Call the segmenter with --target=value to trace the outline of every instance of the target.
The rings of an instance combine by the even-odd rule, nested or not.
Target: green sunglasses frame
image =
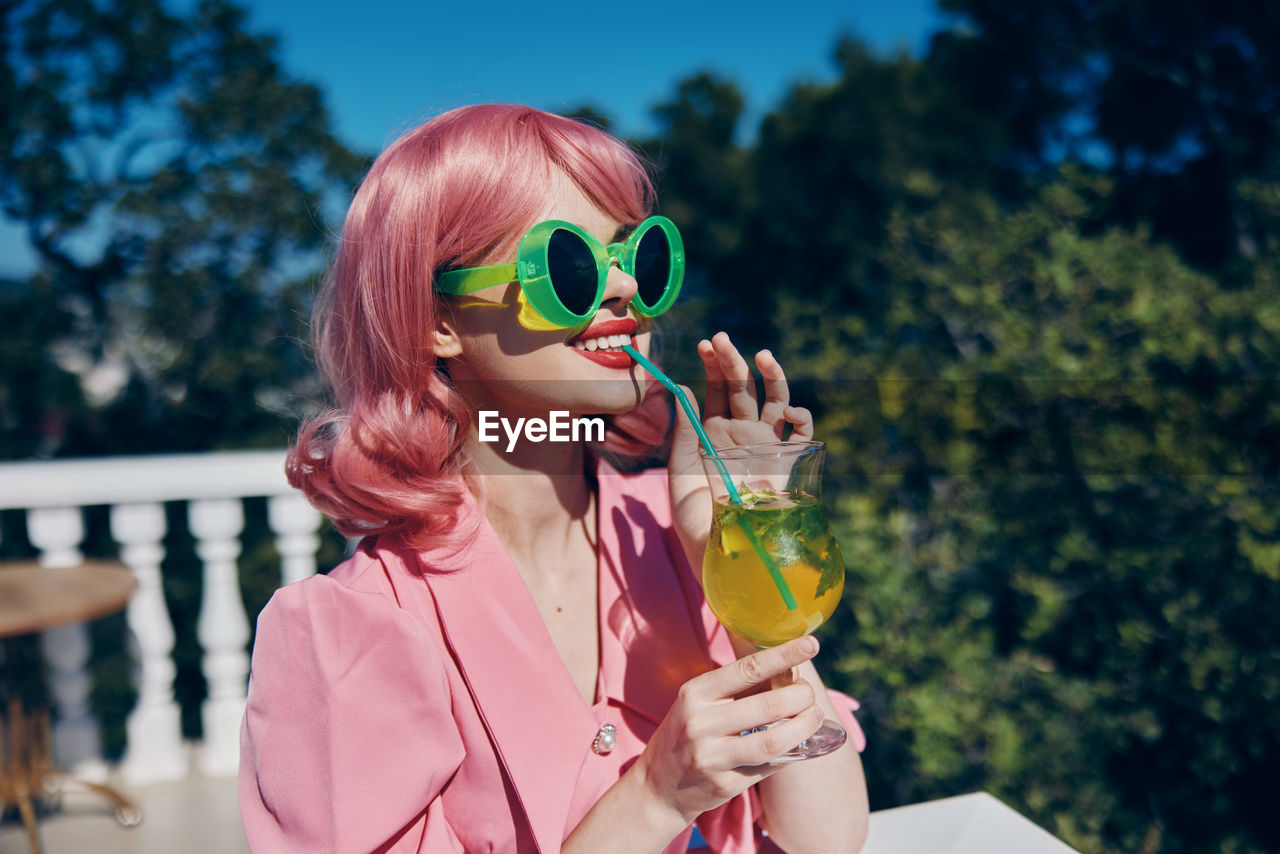
[[[439,292],[454,295],[466,295],[485,289],[518,281],[529,303],[542,318],[558,327],[571,328],[588,323],[595,315],[602,303],[609,270],[615,260],[624,272],[634,276],[636,255],[641,240],[653,227],[663,230],[670,248],[671,265],[662,295],[653,306],[644,303],[637,292],[630,305],[642,316],[653,317],[666,312],[677,298],[683,284],[685,260],[683,242],[675,223],[663,216],[651,216],[640,223],[625,241],[605,246],[579,226],[560,220],[546,220],[535,225],[521,238],[515,262],[446,271],[438,276],[436,288]],[[566,231],[575,235],[587,245],[597,264],[596,292],[589,310],[577,315],[565,306],[555,291],[548,264],[549,243],[555,231]]]

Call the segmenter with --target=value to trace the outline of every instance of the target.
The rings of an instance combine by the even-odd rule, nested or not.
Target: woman
[[[305,427],[289,459],[289,477],[345,534],[364,537],[355,555],[330,573],[279,590],[259,617],[242,748],[240,803],[249,842],[261,852],[683,851],[696,824],[713,851],[857,851],[865,832],[867,802],[856,750],[786,765],[771,762],[835,714],[860,739],[847,703],[835,704],[810,663],[819,646],[812,637],[760,652],[727,635],[707,610],[690,566],[699,566],[711,516],[692,426],[681,415],[670,440],[669,469],[621,475],[578,442],[510,426],[602,415],[609,421],[603,450],[622,454],[664,441],[668,405],[618,344],[649,348],[649,314],[678,289],[682,253],[668,222],[649,219],[653,189],[640,163],[618,140],[582,124],[524,107],[478,106],[449,112],[406,134],[379,157],[353,200],[322,306],[319,351],[340,408]],[[723,333],[698,345],[710,385],[703,422],[713,441],[725,445],[812,432],[808,411],[790,406],[784,372],[767,350],[755,357],[767,391],[759,407],[745,362]],[[562,254],[584,253],[585,296],[567,287]],[[536,276],[539,263],[559,265],[553,288]]]

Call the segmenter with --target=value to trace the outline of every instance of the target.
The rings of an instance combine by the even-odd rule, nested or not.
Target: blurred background
[[[585,4],[515,11],[480,3],[470,12],[374,2],[350,5],[119,0],[3,0],[0,82],[0,460],[285,447],[301,416],[325,402],[306,349],[309,307],[350,196],[372,157],[399,132],[444,109],[480,100],[521,101],[596,122],[626,137],[653,165],[663,212],[681,225],[691,264],[686,297],[664,325],[666,367],[686,383],[697,380],[691,342],[715,328],[778,353],[831,449],[829,496],[849,569],[845,605],[822,631],[827,679],[862,701],[873,809],[987,789],[1083,852],[1277,852],[1280,836],[1273,805],[1280,746],[1280,5],[1240,0],[1073,0],[815,4],[747,16],[740,5],[655,3],[605,12]],[[199,563],[173,507],[163,584],[174,625],[184,734],[198,738],[204,685],[194,627],[200,596]],[[93,623],[93,704],[109,756],[123,751],[124,719],[135,702],[123,615]],[[280,580],[262,509],[250,503],[239,572],[250,621]],[[4,512],[0,558],[33,554],[20,511]],[[113,551],[104,519],[90,513],[85,552]],[[342,539],[328,535],[321,563],[341,559]]]

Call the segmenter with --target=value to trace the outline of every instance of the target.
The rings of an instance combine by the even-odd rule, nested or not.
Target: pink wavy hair
[[[619,139],[586,124],[523,106],[481,105],[452,110],[402,135],[377,158],[350,205],[337,253],[316,308],[316,348],[321,369],[334,391],[337,406],[304,424],[286,462],[287,478],[348,537],[399,531],[416,548],[471,535],[455,525],[466,487],[457,468],[470,423],[469,412],[435,358],[430,335],[443,304],[431,285],[439,270],[494,262],[533,224],[547,197],[553,166],[565,172],[597,207],[621,222],[639,223],[653,209],[654,189],[642,163]],[[637,454],[661,444],[669,428],[668,406],[652,382],[644,403],[633,412],[610,419],[603,450],[622,455]]]

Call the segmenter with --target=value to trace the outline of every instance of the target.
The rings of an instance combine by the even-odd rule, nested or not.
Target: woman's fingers
[[[725,759],[732,767],[759,766],[772,762],[811,736],[820,728],[825,716],[821,707],[815,704],[792,717],[762,729],[726,740],[725,747]]]
[[[704,756],[708,769],[743,771],[772,762],[815,732],[824,716],[816,701],[813,686],[795,675],[795,667],[817,654],[818,642],[810,637],[803,637],[778,647],[757,652],[686,683],[684,699],[703,709],[689,724],[688,735],[706,745]],[[776,687],[736,699],[730,697],[771,680],[780,684]]]
[[[813,417],[806,408],[791,406],[789,385],[783,367],[770,350],[763,350],[756,354],[755,364],[763,379],[764,403],[759,405],[756,386],[750,367],[725,332],[719,332],[712,339],[699,342],[698,353],[703,363],[707,378],[707,390],[704,420],[719,418],[760,423],[770,428],[775,438],[780,440],[787,435],[787,424],[791,425],[790,435],[798,439],[813,438]]]
[[[756,420],[759,415],[755,383],[748,365],[725,332],[718,332],[711,341],[714,356],[723,380],[728,412],[734,419],[747,420]]]
[[[697,349],[698,354],[703,363],[707,381],[706,402],[703,414],[704,419],[721,418],[729,418],[729,407],[725,378],[711,341],[705,339],[699,342]]]
[[[711,701],[726,700],[752,687],[765,682],[811,659],[817,654],[819,647],[818,641],[810,636],[804,636],[781,645],[750,654],[732,663],[697,677],[685,684],[685,689],[693,691],[699,699]]]
[[[749,696],[719,706],[705,723],[709,734],[736,736],[745,732],[776,723],[802,713],[816,703],[814,691],[808,682],[802,681]]]
[[[654,792],[674,805],[684,816],[692,817],[722,803],[780,769],[776,760],[817,731],[824,714],[815,702],[814,689],[806,680],[796,678],[791,670],[816,655],[819,644],[811,637],[803,637],[774,648],[759,651],[683,683],[677,698],[640,757],[642,779],[649,780]],[[735,699],[743,691],[776,677],[780,687]]]
[[[805,407],[787,406],[784,412],[784,420],[792,425],[792,431],[791,438],[797,440],[812,440],[814,423],[812,413]]]
[[[760,421],[772,426],[776,437],[782,440],[784,427],[786,421],[785,414],[789,404],[789,389],[786,377],[781,365],[769,350],[763,350],[756,354],[755,362],[762,376],[765,399],[759,415]]]

